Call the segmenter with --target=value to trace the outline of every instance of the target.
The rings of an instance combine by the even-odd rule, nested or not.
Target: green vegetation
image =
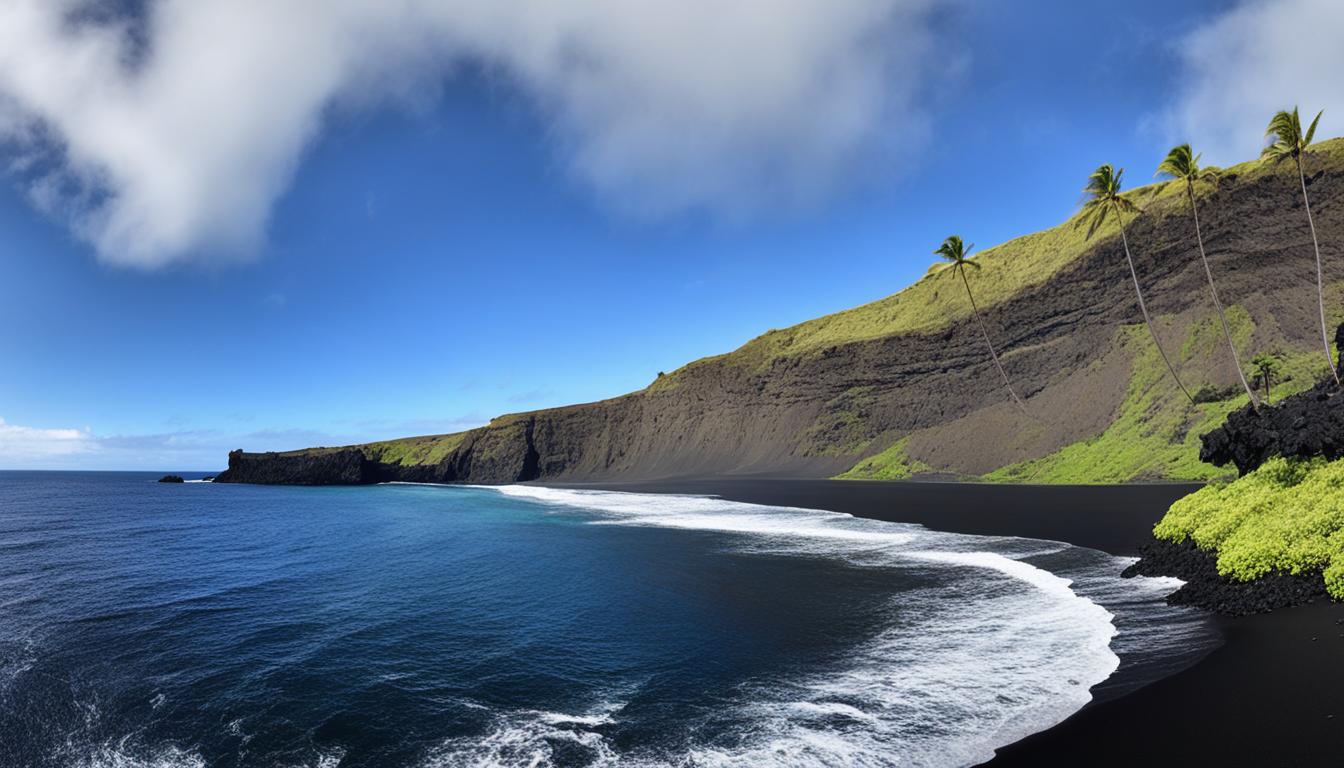
[[[415,437],[372,443],[361,446],[367,459],[388,464],[399,464],[403,466],[430,465],[438,464],[460,445],[466,433]]]
[[[978,325],[994,363],[1012,399],[1023,412],[1027,412],[1025,405],[1014,390],[1003,368],[975,302],[974,296],[966,274],[967,268],[978,272],[981,266],[969,256],[974,246],[965,246],[960,236],[950,235],[934,253],[942,258],[943,262],[934,265],[929,272],[941,272],[948,269],[954,269],[961,278],[966,291],[975,320]]]
[[[1266,353],[1256,354],[1251,362],[1253,374],[1258,386],[1264,387],[1265,403],[1269,403],[1271,396],[1271,389],[1274,382],[1280,379],[1280,361],[1277,355]]]
[[[1153,531],[1157,538],[1178,543],[1191,539],[1199,548],[1217,553],[1218,573],[1234,581],[1247,581],[1273,573],[1306,574],[1322,572],[1328,592],[1336,599],[1344,599],[1344,461],[1327,462],[1320,458],[1307,461],[1273,458],[1256,470],[1231,483],[1211,485],[1175,502]]]
[[[985,479],[997,482],[1029,482],[1075,484],[1117,483],[1146,479],[1205,481],[1225,477],[1229,471],[1199,461],[1199,436],[1221,424],[1230,412],[1247,404],[1247,396],[1236,390],[1206,399],[1194,407],[1164,382],[1165,372],[1156,350],[1143,340],[1142,327],[1133,324],[1120,330],[1119,345],[1133,357],[1128,392],[1115,419],[1100,436],[1073,444],[1043,458],[1006,466],[987,475]],[[1204,357],[1221,336],[1216,318],[1210,317],[1194,326],[1181,348],[1181,359],[1191,361]],[[1314,380],[1313,354],[1297,352],[1284,356],[1285,394],[1308,388]],[[1234,305],[1227,310],[1230,331],[1238,347],[1247,345],[1254,327],[1245,309]]]
[[[1199,220],[1198,205],[1195,189],[1197,183],[1206,182],[1216,184],[1219,174],[1215,169],[1201,168],[1199,163],[1201,155],[1195,154],[1189,144],[1182,144],[1172,149],[1158,168],[1158,175],[1169,177],[1183,183],[1189,199],[1199,253],[1209,286],[1211,297],[1220,319],[1228,351],[1241,383],[1253,408],[1259,408],[1255,396],[1244,375],[1223,306],[1219,298],[1205,249]]]
[[[903,438],[883,451],[860,462],[846,472],[838,476],[837,479],[888,480],[902,480],[918,474],[929,472],[932,468],[922,462],[910,458],[906,453],[907,438]]]
[[[1193,406],[1164,380],[1167,375],[1157,349],[1144,339],[1143,327],[1134,324],[1120,330],[1118,344],[1134,359],[1127,394],[1115,419],[1100,436],[1066,446],[1049,456],[1003,467],[985,477],[994,482],[1029,482],[1075,484],[1115,483],[1143,479],[1206,480],[1222,476],[1226,471],[1200,462],[1198,435],[1218,425],[1232,410],[1247,403],[1243,395]]]
[[[1273,117],[1265,134],[1275,139],[1264,150],[1263,157],[1276,161],[1291,157],[1296,165],[1306,213],[1315,253],[1321,333],[1327,365],[1338,386],[1340,381],[1332,354],[1326,318],[1324,293],[1325,289],[1320,250],[1306,186],[1303,159],[1304,150],[1311,144],[1318,123],[1322,113],[1318,112],[1304,136],[1302,129],[1297,107],[1290,112],[1281,111]]]

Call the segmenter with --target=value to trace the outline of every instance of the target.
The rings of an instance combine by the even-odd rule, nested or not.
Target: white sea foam
[[[1118,579],[1124,560],[1058,543],[1011,538],[960,536],[818,510],[743,504],[706,496],[656,495],[506,485],[498,493],[592,516],[595,524],[645,526],[721,532],[740,551],[841,559],[860,567],[972,569],[974,591],[953,600],[941,589],[906,591],[892,601],[890,627],[848,653],[842,667],[786,680],[755,681],[742,686],[731,702],[705,715],[704,733],[733,731],[732,739],[686,744],[680,754],[617,754],[602,732],[620,727],[618,709],[578,715],[531,712],[499,713],[492,729],[481,737],[449,739],[427,758],[425,766],[551,766],[553,743],[566,742],[588,751],[588,765],[805,766],[966,766],[989,759],[996,748],[1059,722],[1091,700],[1090,689],[1113,674],[1121,661],[1111,643],[1117,636],[1115,617],[1103,604],[1154,605],[1179,583],[1172,580]],[[1031,563],[1076,554],[1067,577]],[[1134,629],[1139,643],[1161,643],[1153,629]],[[751,723],[749,728],[714,728],[729,723]]]
[[[124,740],[116,743],[105,743],[76,755],[70,755],[68,765],[74,768],[204,768],[207,762],[197,753],[170,745],[154,748],[146,748],[131,746]]]
[[[588,729],[597,722],[584,722],[591,716],[534,711],[500,714],[490,732],[482,736],[455,737],[438,746],[420,763],[423,768],[540,768],[552,766],[553,744],[562,742],[570,747],[587,753],[586,765],[601,768],[624,763],[600,733]]]

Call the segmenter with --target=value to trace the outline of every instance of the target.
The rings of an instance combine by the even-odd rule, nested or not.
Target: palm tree
[[[1265,403],[1269,402],[1272,382],[1279,374],[1279,361],[1276,355],[1262,353],[1255,356],[1251,362],[1253,373],[1259,383],[1263,386],[1265,393]]]
[[[1267,129],[1266,136],[1274,139],[1263,151],[1262,157],[1278,160],[1292,158],[1296,164],[1315,253],[1319,311],[1324,351],[1330,371],[1338,387],[1340,381],[1331,352],[1324,307],[1323,276],[1321,257],[1307,192],[1302,157],[1304,151],[1312,142],[1317,125],[1322,113],[1318,112],[1304,136],[1302,129],[1297,107],[1290,112],[1281,110],[1274,116]]]
[[[962,279],[975,317],[995,365],[999,372],[1009,393],[1023,413],[1027,413],[1026,407],[1012,387],[991,341],[974,299],[966,273],[967,268],[979,270],[981,265],[971,259],[969,255],[974,246],[965,246],[958,235],[950,235],[933,253],[941,257],[943,262],[935,265],[933,270],[955,269]]]
[[[1199,181],[1217,181],[1218,173],[1211,169],[1201,169],[1199,162],[1201,155],[1195,154],[1189,144],[1182,144],[1172,149],[1157,169],[1157,176],[1166,176],[1183,183],[1191,206],[1198,246],[1213,302],[1218,312],[1233,365],[1248,396],[1253,410],[1259,410],[1256,398],[1242,371],[1223,306],[1219,299],[1202,239],[1194,184]]]
[[[1113,214],[1117,222],[1122,239],[1122,243],[1142,315],[1156,347],[1173,379],[1192,405],[1196,402],[1181,382],[1161,345],[1148,312],[1128,244],[1122,212],[1137,212],[1137,207],[1129,200],[1120,195],[1123,173],[1123,169],[1115,169],[1111,164],[1103,164],[1092,173],[1084,192],[1087,197],[1083,210],[1084,214],[1080,222],[1090,222],[1088,237],[1095,233],[1105,222],[1108,216]]]

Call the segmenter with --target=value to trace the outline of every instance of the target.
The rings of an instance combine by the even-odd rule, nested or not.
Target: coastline
[[[1192,667],[1149,684],[1125,696],[1088,705],[1058,725],[1001,749],[988,766],[1078,766],[1201,764],[1297,766],[1344,764],[1344,623],[1344,605],[1320,601],[1263,614],[1215,618],[1225,643]],[[737,476],[555,485],[560,487],[658,493],[710,494],[741,502],[825,509],[875,519],[921,524],[937,530],[982,535],[1011,535],[1063,541],[1124,556],[1136,556],[1169,504],[1199,486],[1171,484],[1104,486],[1028,486],[906,482],[843,481]]]

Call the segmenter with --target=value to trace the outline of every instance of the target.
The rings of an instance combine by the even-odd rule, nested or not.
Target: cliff
[[[635,393],[595,403],[504,416],[469,432],[282,453],[233,453],[218,482],[303,483],[364,483],[390,480],[488,483],[740,473],[891,478],[926,472],[1042,482],[1115,482],[1139,479],[1206,479],[1226,473],[1198,460],[1199,438],[1244,404],[1213,313],[1183,192],[1169,183],[1129,193],[1145,211],[1129,224],[1128,236],[1159,332],[1182,377],[1201,402],[1192,407],[1165,376],[1140,321],[1119,240],[1113,225],[1090,237],[1074,221],[985,250],[972,283],[1006,370],[1031,411],[1025,416],[1009,402],[973,323],[962,287],[949,274],[931,275],[894,295],[861,307],[763,335],[731,353],[693,362]],[[1212,268],[1228,310],[1243,363],[1259,351],[1278,351],[1286,363],[1286,392],[1309,385],[1322,371],[1315,303],[1314,262],[1296,178],[1288,166],[1254,161],[1227,169],[1220,185],[1200,189],[1200,212]],[[1335,308],[1344,271],[1344,140],[1320,144],[1307,157],[1309,187]]]

